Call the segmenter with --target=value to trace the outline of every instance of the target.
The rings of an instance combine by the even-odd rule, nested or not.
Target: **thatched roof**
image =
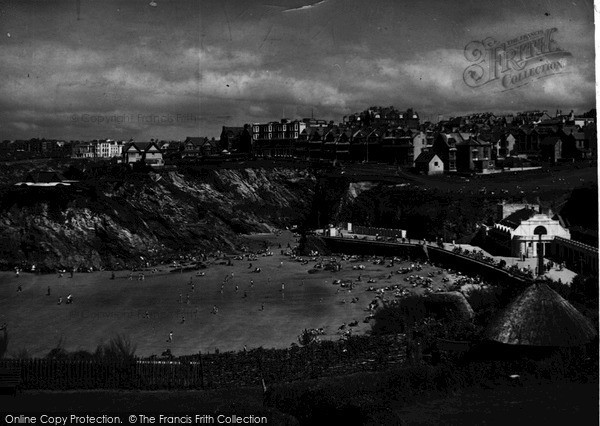
[[[451,292],[444,292],[432,293],[428,295],[428,299],[439,305],[443,305],[447,309],[458,315],[462,319],[471,319],[474,315],[474,311],[463,294],[457,291]]]
[[[489,326],[486,334],[489,339],[505,344],[516,345],[559,347],[576,346],[586,344],[596,336],[596,331],[589,321],[575,308],[545,283],[535,283],[529,287],[498,316]]]

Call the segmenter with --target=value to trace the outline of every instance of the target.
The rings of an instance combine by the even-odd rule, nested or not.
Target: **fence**
[[[356,234],[367,235],[378,235],[383,237],[402,238],[403,230],[399,229],[381,228],[370,227],[364,226],[355,226],[353,225],[352,229],[352,233]]]
[[[259,386],[264,378],[266,384],[367,371],[374,371],[403,363],[407,357],[404,336],[357,336],[346,340],[336,342],[328,341],[303,347],[293,347],[289,349],[255,349],[248,352],[201,354],[180,358],[174,361],[162,361],[133,359],[129,361],[40,359],[0,359],[0,367],[16,367],[21,369],[22,389],[188,389],[223,388],[245,386]]]

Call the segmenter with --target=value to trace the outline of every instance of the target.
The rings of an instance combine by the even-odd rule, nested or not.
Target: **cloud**
[[[322,4],[326,3],[327,0],[322,0],[316,3],[313,3],[301,6],[288,9],[281,11],[284,12],[293,12],[298,11],[309,10],[314,8]]]
[[[344,115],[375,105],[393,105],[399,108],[413,107],[425,114],[443,113],[450,115],[481,110],[565,109],[588,110],[594,105],[595,82],[592,5],[575,6],[549,0],[544,7],[523,5],[516,9],[508,2],[472,2],[459,6],[438,0],[400,6],[393,0],[380,0],[374,5],[358,1],[280,0],[276,6],[256,1],[237,0],[196,2],[160,0],[158,8],[149,7],[147,3],[108,1],[82,4],[80,21],[73,4],[12,3],[0,17],[11,37],[0,36],[0,67],[4,71],[0,84],[0,129],[3,138],[30,137],[51,134],[66,138],[98,138],[102,132],[138,138],[151,137],[182,138],[192,131],[197,135],[218,136],[221,126],[279,119],[282,114],[292,118],[314,115],[338,121]],[[469,63],[464,56],[464,47],[469,41],[493,37],[503,42],[535,30],[557,27],[556,40],[559,46],[572,54],[564,73],[533,81],[517,89],[504,92],[498,83],[474,89],[464,84],[463,73]],[[69,121],[71,114],[123,115],[140,114],[192,114],[199,119],[159,126],[135,121],[103,125]]]

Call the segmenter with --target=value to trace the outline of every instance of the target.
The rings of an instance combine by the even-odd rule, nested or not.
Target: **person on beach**
[[[22,286],[23,285],[19,284],[17,290],[17,292],[22,292]]]
[[[50,286],[47,287],[47,291],[46,295],[49,296],[51,295],[51,291]]]
[[[173,332],[171,332],[173,331],[169,332],[169,336],[168,337],[167,342],[170,343],[173,341]]]
[[[56,304],[61,305],[62,303],[62,297],[59,297],[58,299],[58,303]]]

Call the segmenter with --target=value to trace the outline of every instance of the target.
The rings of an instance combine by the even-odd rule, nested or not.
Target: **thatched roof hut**
[[[432,303],[428,305],[436,304],[435,305],[445,310],[446,314],[451,313],[464,320],[469,320],[473,318],[474,312],[468,301],[463,294],[457,291],[450,292],[444,292],[430,293],[427,297]]]
[[[596,337],[596,331],[589,321],[575,308],[545,283],[535,283],[529,287],[498,316],[488,327],[486,334],[489,339],[503,344],[545,347],[564,347],[584,345]]]

